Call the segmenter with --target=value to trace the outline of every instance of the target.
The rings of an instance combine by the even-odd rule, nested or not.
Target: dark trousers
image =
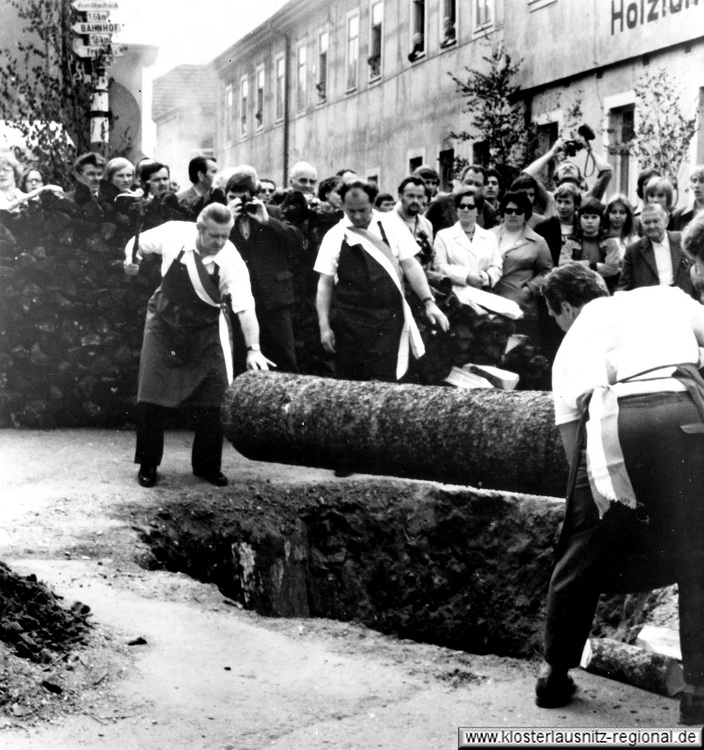
[[[557,668],[570,668],[579,664],[585,642],[588,637],[599,596],[602,591],[641,591],[677,583],[679,596],[680,641],[685,682],[704,687],[704,559],[701,542],[704,532],[704,436],[682,432],[681,425],[700,422],[701,418],[689,395],[684,392],[628,397],[619,401],[619,435],[623,454],[638,504],[635,510],[614,502],[600,521],[586,474],[586,458],[583,450],[577,474],[576,485],[567,512],[548,593],[545,639],[545,661]]]
[[[196,422],[195,433],[192,449],[192,468],[194,472],[201,474],[217,472],[221,470],[223,431],[219,408],[194,408]],[[144,402],[138,402],[137,406],[135,463],[159,467],[163,456],[164,442],[164,426],[167,415],[173,410],[166,407]]]

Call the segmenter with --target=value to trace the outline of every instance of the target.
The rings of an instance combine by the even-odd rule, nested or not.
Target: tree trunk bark
[[[683,686],[682,667],[676,659],[662,654],[646,651],[638,647],[608,638],[590,638],[589,645],[591,652],[583,663],[587,671],[646,690],[670,697],[680,692]]]
[[[555,426],[551,393],[536,391],[503,391],[496,389],[457,389],[446,387],[390,384],[378,382],[356,382],[278,373],[249,372],[237,377],[226,393],[222,411],[226,437],[238,451],[250,459],[329,468],[344,465],[357,472],[426,479],[507,491],[564,497],[567,477],[567,461]]]

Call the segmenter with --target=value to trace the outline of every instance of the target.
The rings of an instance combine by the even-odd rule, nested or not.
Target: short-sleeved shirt
[[[246,265],[232,242],[228,240],[218,254],[200,258],[210,275],[213,271],[213,264],[217,263],[219,270],[219,290],[222,295],[230,294],[232,302],[232,309],[236,313],[255,307],[251,289],[249,273]],[[140,255],[158,254],[162,256],[161,274],[163,278],[172,264],[182,250],[186,253],[197,253],[196,244],[198,233],[197,225],[193,222],[171,221],[149,230],[139,235]],[[126,259],[131,260],[133,240],[131,238],[126,247]]]
[[[385,216],[382,212],[372,211],[372,218],[367,230],[378,238],[383,240],[385,235],[391,251],[396,257],[401,262],[416,255],[418,251],[418,246],[409,232],[404,232],[392,222],[385,220]],[[353,226],[352,222],[345,216],[327,232],[323,238],[313,271],[331,276],[336,276],[338,261],[346,229]],[[383,235],[379,227],[380,222],[383,226]]]
[[[652,286],[618,293],[612,297],[599,298],[586,304],[564,337],[553,364],[553,392],[557,425],[580,419],[580,400],[597,386],[612,385],[618,381],[654,368],[699,361],[699,347],[692,328],[692,317],[701,312],[701,306],[677,287]],[[635,392],[681,390],[680,384],[668,376],[672,371],[663,370],[642,376],[632,388]]]

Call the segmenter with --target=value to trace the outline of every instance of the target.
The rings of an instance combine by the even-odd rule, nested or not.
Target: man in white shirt
[[[339,188],[345,217],[327,232],[322,241],[314,269],[319,275],[316,303],[322,344],[326,351],[335,354],[337,376],[344,379],[397,381],[407,372],[409,361],[409,345],[416,357],[423,355],[424,347],[403,292],[403,278],[407,279],[412,289],[424,303],[426,315],[445,332],[450,323],[437,306],[422,268],[415,257],[418,249],[410,235],[384,223],[384,215],[373,210],[376,187],[366,182],[354,181],[343,185]],[[330,318],[334,299],[335,305],[335,319]]]
[[[693,290],[689,270],[690,263],[681,249],[679,232],[666,231],[668,217],[663,207],[658,202],[644,205],[641,217],[641,222],[644,236],[626,248],[621,274],[616,291],[626,291],[645,286],[661,285],[679,287],[688,294]]]
[[[137,444],[135,462],[139,464],[138,483],[145,488],[155,486],[164,446],[164,423],[168,409],[189,405],[196,410],[196,426],[192,456],[192,470],[195,475],[217,486],[227,486],[228,480],[221,472],[223,435],[220,417],[221,400],[232,379],[232,356],[224,296],[230,295],[232,310],[238,315],[247,348],[247,369],[268,369],[269,361],[260,353],[259,330],[247,267],[229,238],[234,222],[233,215],[226,206],[216,203],[204,208],[195,223],[171,221],[141,234],[138,249],[133,238],[126,244],[124,270],[130,275],[137,275],[142,257],[151,254],[161,255],[162,282],[149,300],[140,363],[137,402]]]
[[[680,723],[704,724],[704,553],[701,542],[704,523],[704,383],[697,369],[704,340],[704,307],[674,286],[652,285],[610,297],[602,277],[579,263],[571,263],[554,270],[544,280],[543,291],[550,313],[565,334],[553,366],[553,390],[556,420],[571,469],[564,522],[547,596],[544,661],[536,687],[536,704],[542,708],[556,708],[568,704],[576,688],[568,669],[578,666],[601,592],[645,591],[677,583],[679,592],[679,627],[685,685],[680,704]]]
[[[421,213],[426,190],[425,183],[420,177],[411,176],[404,179],[398,187],[398,193],[399,199],[394,208],[384,219],[384,225],[397,225],[400,231],[406,230],[410,233],[417,245],[421,264],[425,266],[431,262],[432,258],[433,229],[431,222]]]

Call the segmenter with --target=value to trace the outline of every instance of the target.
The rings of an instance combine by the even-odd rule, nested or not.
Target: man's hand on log
[[[450,324],[448,319],[445,315],[439,308],[435,302],[430,302],[426,304],[425,311],[427,317],[433,324],[438,326],[442,331],[446,332],[449,330]]]
[[[321,341],[322,345],[326,352],[334,354],[335,352],[335,336],[333,330],[329,327],[321,330]]]
[[[275,363],[265,357],[260,351],[248,350],[246,360],[246,366],[247,370],[269,370],[270,367],[276,367]]]

